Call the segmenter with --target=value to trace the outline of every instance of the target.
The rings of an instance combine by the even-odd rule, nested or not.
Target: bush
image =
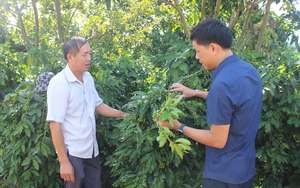
[[[251,54],[251,52],[243,54],[245,59],[249,59],[258,69],[261,75],[264,87],[263,91],[264,93],[261,123],[256,140],[257,154],[257,163],[256,184],[265,187],[297,187],[300,183],[299,178],[300,180],[300,133],[299,129],[300,123],[300,116],[299,112],[300,106],[300,88],[299,77],[300,69],[299,54],[293,53],[293,49],[281,49],[279,48],[270,54],[266,54],[262,52],[257,54]]]
[[[125,56],[113,60],[97,59],[101,64],[94,64],[91,71],[95,78],[95,84],[100,95],[108,105],[128,112],[132,115],[124,120],[113,119],[97,116],[97,133],[103,166],[103,187],[184,187],[188,188],[201,186],[204,158],[204,146],[191,140],[192,144],[192,151],[184,154],[183,160],[166,145],[160,148],[156,138],[158,134],[158,129],[152,119],[152,115],[166,99],[169,86],[174,82],[179,81],[189,87],[199,89],[209,89],[210,81],[209,76],[211,72],[203,70],[194,58],[194,54],[190,46],[184,43],[178,44],[178,46],[166,49],[166,53],[174,55],[157,54],[157,57],[145,56],[135,60]],[[299,185],[300,171],[300,153],[299,148],[300,136],[299,131],[300,119],[298,111],[300,106],[299,63],[299,55],[295,54],[290,50],[280,49],[272,54],[245,52],[238,54],[241,58],[253,64],[261,74],[264,86],[264,93],[261,123],[256,139],[257,155],[257,172],[255,178],[255,185],[261,187],[295,187]],[[59,166],[50,136],[49,125],[45,120],[46,116],[46,94],[33,93],[34,84],[30,82],[22,83],[14,92],[5,96],[0,111],[1,131],[0,172],[5,186],[32,187],[59,187],[63,184],[59,174]],[[182,100],[178,107],[187,115],[179,120],[196,128],[208,129],[205,114],[206,106],[204,100],[194,98]],[[183,136],[175,132],[175,139]],[[97,49],[93,50],[97,53]]]
[[[0,129],[1,135],[0,143],[1,147],[0,168],[0,173],[5,182],[3,186],[11,187],[12,185],[16,185],[19,187],[31,187],[35,188],[40,187],[61,187],[62,183],[59,173],[59,167],[55,152],[50,135],[49,125],[46,121],[46,98],[45,94],[33,93],[33,84],[28,82],[22,82],[13,94],[11,93],[5,96],[3,103],[1,107],[0,116],[1,125]]]

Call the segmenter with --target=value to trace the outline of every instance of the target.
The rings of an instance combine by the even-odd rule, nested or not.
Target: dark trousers
[[[203,188],[253,188],[253,185],[254,177],[252,178],[246,182],[241,184],[231,184],[223,182],[208,178],[204,178],[203,181]]]
[[[95,157],[88,159],[84,159],[76,157],[69,155],[69,159],[74,169],[75,182],[69,182],[65,181],[64,184],[66,188],[102,188],[101,181],[101,170],[100,159],[99,155]]]

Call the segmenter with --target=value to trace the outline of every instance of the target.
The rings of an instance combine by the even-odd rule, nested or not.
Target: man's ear
[[[215,43],[211,43],[210,46],[211,49],[213,54],[214,54],[214,55],[218,53],[220,45],[219,47],[219,45]]]
[[[69,53],[68,52],[67,57],[68,62],[72,60],[73,56]]]

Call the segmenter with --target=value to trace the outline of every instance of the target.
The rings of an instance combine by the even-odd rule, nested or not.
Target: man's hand
[[[119,110],[113,108],[103,103],[102,103],[96,107],[95,110],[97,113],[105,117],[122,118],[124,119],[125,117],[129,115],[129,114],[126,113]]]
[[[170,92],[180,92],[182,93],[184,98],[198,97],[203,99],[207,99],[206,98],[208,94],[208,92],[206,91],[198,90],[194,90],[187,87],[179,83],[176,83],[172,84],[170,88]],[[177,95],[176,98],[177,98],[181,95]]]
[[[171,129],[178,130],[181,124],[178,120],[173,120],[173,125],[175,126],[170,125],[168,121],[158,121],[157,124],[168,128]]]
[[[74,173],[74,169],[72,165],[68,159],[67,161],[61,162],[60,163],[60,174],[62,179],[66,181],[74,182],[75,180]]]
[[[195,96],[195,90],[189,88],[179,83],[176,83],[172,84],[170,88],[170,92],[181,92],[184,96],[184,98],[190,98]],[[181,95],[177,95],[176,97],[180,96]]]

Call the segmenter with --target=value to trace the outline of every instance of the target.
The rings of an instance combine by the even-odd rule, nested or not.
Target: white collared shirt
[[[89,72],[85,72],[83,75],[83,83],[78,80],[67,65],[65,69],[64,69],[51,79],[47,92],[47,99],[48,111],[46,121],[53,121],[61,123],[61,125],[63,132],[65,145],[71,155],[82,158],[91,158],[94,150],[94,156],[98,156],[99,152],[96,136],[95,108],[104,101],[99,96],[95,88],[93,78]]]

